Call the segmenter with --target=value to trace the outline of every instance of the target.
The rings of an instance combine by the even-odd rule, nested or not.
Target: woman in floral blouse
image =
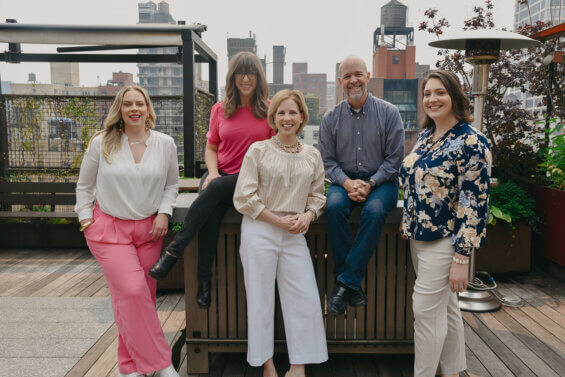
[[[403,237],[410,240],[411,253],[417,277],[414,289],[413,304],[415,319],[415,360],[414,377],[434,376],[439,363],[444,376],[458,376],[466,367],[463,323],[458,305],[456,293],[464,291],[467,287],[469,258],[474,249],[479,247],[485,236],[488,213],[489,179],[492,158],[486,137],[468,123],[474,120],[469,111],[469,101],[462,89],[457,76],[449,71],[438,70],[429,72],[423,82],[423,105],[426,116],[422,131],[412,152],[405,158],[401,167],[401,176],[404,192],[404,209],[401,231]]]

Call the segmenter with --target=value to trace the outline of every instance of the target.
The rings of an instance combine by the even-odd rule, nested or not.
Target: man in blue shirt
[[[398,171],[404,155],[404,130],[399,111],[394,105],[372,96],[367,90],[370,75],[363,60],[351,55],[340,64],[338,80],[344,91],[347,98],[325,114],[320,127],[319,146],[326,172],[326,176],[331,182],[327,195],[326,213],[329,238],[332,245],[336,283],[333,293],[328,302],[328,309],[336,314],[343,314],[348,303],[352,306],[366,305],[367,298],[361,289],[361,283],[365,275],[368,262],[375,250],[387,215],[396,205],[398,198]],[[361,215],[355,240],[351,242],[349,220],[351,209],[356,206],[361,207]]]

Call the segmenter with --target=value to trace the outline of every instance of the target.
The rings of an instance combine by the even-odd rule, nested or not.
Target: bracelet
[[[453,261],[458,264],[465,265],[469,264],[469,258],[465,260],[463,259],[459,259],[455,254],[453,257]]]
[[[80,231],[82,232],[87,228],[93,223],[92,220],[89,220],[89,221],[82,225],[81,226],[79,230]]]
[[[317,218],[317,214],[315,210],[316,209],[310,208],[308,208],[307,211],[310,211],[312,214],[314,222]]]

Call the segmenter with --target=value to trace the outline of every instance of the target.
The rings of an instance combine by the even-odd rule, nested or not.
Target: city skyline
[[[256,34],[259,58],[267,54],[267,62],[272,62],[272,45],[284,45],[286,49],[285,83],[290,83],[292,62],[308,62],[310,73],[327,73],[328,81],[334,81],[335,64],[348,55],[355,54],[366,60],[369,66],[372,58],[372,33],[380,22],[380,8],[389,0],[371,1],[363,0],[350,4],[334,1],[325,1],[323,9],[318,4],[290,1],[285,4],[258,0],[235,4],[225,1],[199,4],[191,9],[189,4],[179,0],[169,0],[171,15],[176,19],[191,23],[198,22],[208,26],[208,30],[203,33],[203,39],[218,55],[218,82],[222,87],[227,69],[227,37],[246,37],[250,31]],[[15,18],[19,23],[68,24],[132,25],[138,23],[137,0],[123,0],[119,9],[111,6],[114,2],[101,0],[96,3],[81,1],[81,6],[77,7],[78,1],[61,0],[54,2],[31,0],[8,1],[0,0],[0,6],[6,18]],[[464,20],[472,14],[472,7],[485,3],[479,0],[467,0],[463,4],[445,0],[431,0],[423,4],[415,0],[400,0],[409,7],[408,21],[415,29],[416,60],[422,64],[435,64],[435,49],[427,48],[427,44],[433,37],[417,30],[418,24],[424,20],[424,10],[433,7],[439,8],[440,16],[448,18],[452,28],[460,28]],[[136,64],[81,64],[80,71],[81,85],[95,85],[104,83],[111,78],[112,72],[121,71],[137,74]],[[14,64],[0,63],[0,74],[3,81],[26,82],[28,73],[35,72],[38,82],[49,82],[49,65],[45,63],[30,63]],[[514,0],[496,0],[494,14],[497,28],[512,29]],[[54,51],[56,46],[23,45],[21,49],[25,52]],[[267,64],[267,78],[272,82],[272,64]],[[2,42],[0,48],[5,51],[8,45]],[[222,7],[222,13],[217,12],[218,6]],[[52,17],[56,13],[60,17]]]

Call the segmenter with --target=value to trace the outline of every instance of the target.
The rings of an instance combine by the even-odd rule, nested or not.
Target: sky
[[[347,1],[327,0],[169,0],[170,12],[175,20],[184,20],[187,24],[196,23],[207,25],[207,31],[203,33],[203,41],[218,55],[218,81],[221,87],[224,83],[227,70],[227,37],[242,38],[248,37],[250,31],[255,34],[259,57],[266,55],[268,63],[272,61],[272,45],[285,45],[286,51],[285,82],[291,83],[291,68],[293,62],[308,62],[308,72],[313,73],[328,73],[328,81],[333,81],[335,76],[335,64],[348,55],[357,55],[366,60],[370,71],[372,67],[372,34],[380,23],[380,8],[390,0],[351,0]],[[138,0],[0,0],[0,11],[2,23],[7,18],[17,19],[18,23],[100,25],[135,25],[138,21]],[[418,25],[425,20],[424,11],[430,8],[437,8],[440,16],[448,19],[452,28],[461,28],[464,20],[472,16],[472,7],[485,4],[483,0],[399,0],[408,7],[408,26],[415,27],[416,60],[421,64],[434,64],[436,60],[436,50],[426,45],[436,37],[417,31]],[[119,71],[137,73],[136,64],[80,63],[80,85],[93,86],[110,81],[112,72]],[[49,63],[31,63],[9,64],[0,61],[0,76],[2,80],[21,83],[26,82],[30,72],[36,73],[38,82],[50,83]],[[512,29],[515,0],[493,0],[496,28]],[[22,45],[22,52],[55,52],[56,46]],[[267,81],[272,81],[272,64],[267,64]],[[7,51],[7,43],[0,43],[0,51]]]

